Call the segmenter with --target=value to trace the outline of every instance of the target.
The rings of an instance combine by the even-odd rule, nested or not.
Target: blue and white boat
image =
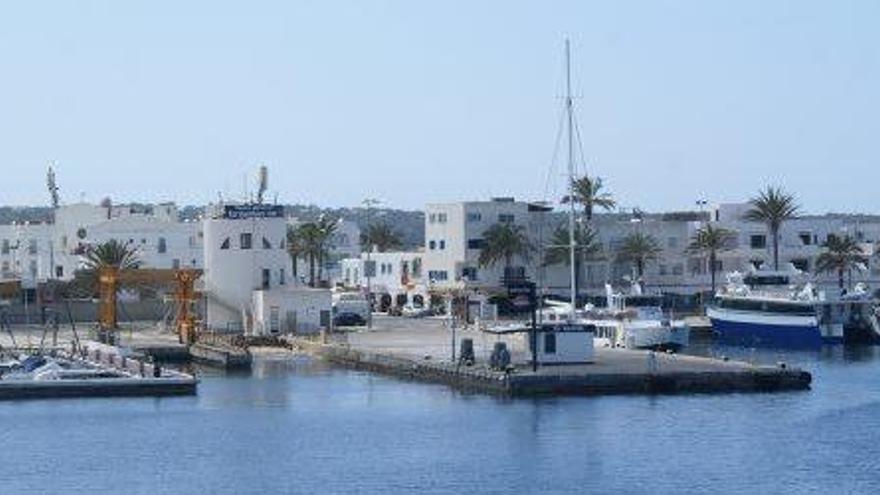
[[[803,273],[796,270],[787,271],[754,271],[745,275],[735,272],[728,275],[728,284],[719,291],[711,305],[707,307],[707,315],[711,321],[713,329],[721,342],[735,345],[774,347],[817,347],[825,344],[856,340],[877,341],[880,337],[880,326],[874,308],[874,302],[863,287],[858,287],[850,294],[844,294],[828,300],[823,292],[817,291],[810,282],[799,283],[797,279],[805,277]]]

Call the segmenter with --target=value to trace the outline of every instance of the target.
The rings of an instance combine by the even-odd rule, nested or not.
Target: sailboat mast
[[[571,319],[574,320],[576,308],[576,254],[577,244],[575,232],[575,211],[574,182],[575,178],[574,163],[573,120],[573,100],[571,90],[571,72],[570,49],[570,41],[566,38],[565,45],[566,73],[566,96],[565,100],[567,119],[568,160],[569,204],[570,209],[569,214],[570,284]]]

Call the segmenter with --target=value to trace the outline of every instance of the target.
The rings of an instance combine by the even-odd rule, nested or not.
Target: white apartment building
[[[620,213],[595,215],[593,223],[601,249],[595,260],[584,263],[579,276],[581,291],[593,294],[603,294],[605,282],[623,287],[634,274],[632,264],[618,261],[617,254],[626,237],[637,232],[654,238],[660,250],[656,258],[645,263],[643,281],[648,290],[684,294],[710,290],[711,278],[707,260],[686,250],[696,232],[708,222],[735,233],[728,249],[719,253],[716,275],[717,283],[723,283],[725,272],[749,270],[753,267],[772,268],[772,243],[765,224],[743,220],[749,204],[721,204],[706,212],[678,212],[634,215]],[[569,290],[569,269],[567,265],[542,266],[540,246],[549,246],[554,230],[565,223],[563,216],[550,214],[545,206],[501,198],[489,201],[426,205],[424,268],[428,286],[435,286],[463,282],[472,287],[499,287],[503,272],[502,266],[480,267],[478,261],[484,232],[495,223],[507,222],[523,226],[536,250],[531,260],[515,259],[511,271],[533,280],[548,293],[567,295]],[[830,235],[848,235],[858,240],[869,260],[865,268],[846,275],[854,282],[865,282],[873,289],[880,287],[880,258],[876,251],[880,236],[880,216],[805,215],[784,223],[780,233],[780,266],[790,264],[812,275],[814,282],[826,289],[837,286],[836,274],[815,274],[816,259],[822,251],[822,245]]]
[[[480,266],[478,259],[484,243],[484,232],[495,224],[504,223],[521,226],[535,245],[552,232],[546,215],[551,209],[543,205],[516,201],[512,198],[495,198],[490,201],[482,201],[436,204],[427,204],[425,212],[425,237],[424,268],[428,284],[437,287],[456,284],[463,282],[472,287],[497,287],[504,276],[504,267],[501,263],[491,266]],[[516,258],[512,262],[509,275],[514,278],[525,277],[535,280],[539,274],[540,264],[536,258],[530,259]]]

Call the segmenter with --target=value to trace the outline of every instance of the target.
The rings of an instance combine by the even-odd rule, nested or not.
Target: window
[[[270,270],[265,268],[263,269],[262,270],[262,281],[261,285],[262,289],[269,289],[270,287]]]
[[[167,243],[165,238],[163,237],[159,237],[157,245],[158,253],[162,254],[167,252]]]
[[[284,285],[286,284],[286,280],[285,271],[282,267],[279,272],[279,285]]]
[[[663,264],[659,264],[658,267],[658,271],[659,275],[663,276],[668,274],[668,270],[667,265]]]
[[[240,249],[247,250],[252,248],[252,233],[240,233]]]
[[[55,268],[55,277],[58,278],[63,278],[64,274],[64,267],[61,265],[57,265]]]
[[[38,268],[36,260],[30,260],[29,266],[29,270],[31,278],[36,278],[37,276]]]
[[[10,243],[8,239],[3,239],[2,244],[2,254],[9,254],[10,250]]]
[[[439,243],[439,248],[440,250],[444,250],[445,248],[445,240],[440,240]]]
[[[556,354],[556,337],[555,333],[552,332],[544,334],[544,354]]]
[[[230,238],[226,238],[222,243],[220,247],[221,250],[228,250],[230,247]]]
[[[809,270],[809,259],[798,258],[800,259],[792,259],[791,262],[794,267],[799,271],[808,272]]]
[[[29,239],[28,242],[28,253],[32,255],[37,254],[37,240],[35,239]]]
[[[189,236],[188,240],[188,244],[190,248],[192,248],[196,247],[196,243],[195,236]]]
[[[468,242],[468,249],[474,249],[478,250],[484,248],[485,243],[484,239],[469,239]]]
[[[675,275],[682,275],[684,270],[684,269],[683,265],[679,263],[672,266],[672,274]]]
[[[807,246],[812,244],[813,237],[810,232],[800,232],[798,235],[803,245]]]
[[[466,278],[468,280],[473,281],[477,280],[478,271],[476,267],[464,267],[462,270],[462,278]]]
[[[512,214],[507,214],[503,213],[498,215],[498,222],[501,223],[514,223],[516,217]]]
[[[265,249],[272,249],[272,246],[270,242],[266,237],[262,237],[262,248]]]
[[[175,259],[172,260],[172,269],[174,269],[176,270],[180,268],[180,260],[175,258]]]
[[[443,281],[447,280],[447,272],[440,270],[433,270],[429,272],[429,279],[433,281]]]
[[[766,248],[766,235],[762,234],[754,234],[750,236],[750,247],[753,249],[762,249]]]
[[[270,309],[270,317],[269,330],[271,334],[276,334],[280,332],[280,314],[279,307],[273,305]]]
[[[446,223],[447,221],[447,214],[445,213],[438,213],[437,216],[437,222],[440,223]]]
[[[436,247],[436,243],[434,240],[430,240],[432,241],[429,241],[429,248],[430,250],[434,250]]]
[[[477,212],[471,212],[467,214],[467,221],[470,222],[478,222],[482,220],[481,215],[481,213]]]
[[[430,213],[432,214],[429,214],[429,223],[433,224],[434,223],[436,222],[436,216],[438,216],[434,213]]]

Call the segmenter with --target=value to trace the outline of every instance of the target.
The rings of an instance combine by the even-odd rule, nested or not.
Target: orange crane
[[[202,269],[185,268],[179,269],[139,269],[121,270],[115,267],[102,267],[99,272],[99,305],[98,312],[100,329],[106,331],[117,330],[117,293],[120,284],[175,285],[174,300],[177,305],[177,312],[175,320],[176,329],[181,343],[191,344],[195,341],[197,329],[197,319],[192,307],[199,299],[200,295],[195,289],[195,281],[203,275]]]

